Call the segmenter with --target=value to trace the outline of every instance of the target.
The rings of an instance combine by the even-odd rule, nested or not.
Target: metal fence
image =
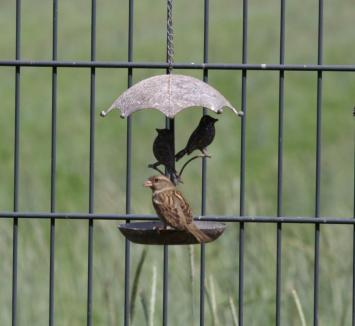
[[[92,325],[93,297],[93,233],[95,220],[123,220],[128,221],[157,219],[152,215],[131,215],[131,168],[132,164],[131,119],[127,120],[126,167],[126,214],[98,214],[94,212],[94,197],[95,105],[95,78],[97,68],[118,68],[127,69],[127,84],[129,88],[132,84],[133,70],[145,68],[154,69],[169,68],[167,62],[133,62],[133,40],[134,0],[129,0],[128,56],[125,62],[108,62],[96,61],[96,0],[91,0],[91,61],[61,61],[57,60],[58,28],[57,24],[58,12],[58,0],[53,0],[53,8],[52,61],[40,61],[22,60],[21,55],[21,0],[16,0],[16,54],[14,60],[0,60],[0,66],[15,67],[15,114],[13,200],[13,212],[0,212],[0,218],[13,218],[12,306],[12,326],[17,325],[18,255],[18,229],[22,219],[50,219],[49,314],[49,325],[54,325],[54,257],[56,220],[61,219],[81,219],[88,220],[87,325]],[[203,63],[173,63],[173,69],[190,69],[203,71],[203,80],[207,83],[209,70],[238,70],[242,72],[241,107],[244,113],[241,123],[240,200],[239,216],[206,216],[206,176],[207,166],[204,160],[202,167],[202,189],[201,220],[208,221],[222,221],[239,224],[239,261],[238,317],[239,325],[243,326],[244,296],[244,262],[245,226],[249,223],[274,223],[276,228],[277,249],[276,254],[276,283],[275,296],[276,326],[281,324],[281,271],[282,228],[284,223],[305,223],[314,225],[314,285],[313,324],[318,326],[320,246],[320,224],[338,224],[355,225],[355,219],[346,218],[320,217],[320,196],[322,113],[322,79],[324,71],[355,72],[355,65],[323,65],[323,0],[318,1],[318,51],[317,64],[285,64],[285,0],[280,0],[280,16],[279,29],[280,33],[279,64],[248,64],[248,0],[243,0],[243,30],[242,63],[209,63],[209,0],[204,0],[204,32]],[[56,193],[57,97],[57,68],[86,68],[91,70],[90,99],[90,125],[89,200],[87,213],[56,213]],[[283,217],[283,146],[284,124],[284,77],[286,71],[309,71],[317,73],[317,83],[316,96],[317,102],[316,135],[315,188],[314,217]],[[247,107],[247,79],[249,70],[270,71],[277,71],[279,75],[278,106],[279,114],[278,127],[277,216],[245,216],[246,137]],[[18,199],[19,195],[19,175],[20,124],[21,108],[20,101],[21,67],[52,67],[51,170],[51,200],[50,211],[40,213],[19,211]],[[169,301],[169,279],[168,275],[169,263],[169,247],[164,245],[162,325],[168,325]],[[124,325],[129,325],[130,275],[130,243],[126,239],[125,251]],[[200,305],[199,309],[200,325],[205,325],[205,247],[202,243],[200,265]],[[352,324],[355,325],[355,284],[353,281],[352,298]],[[355,250],[353,250],[353,280],[355,276]],[[173,128],[173,121],[167,122]],[[355,249],[355,227],[354,229],[354,245]]]

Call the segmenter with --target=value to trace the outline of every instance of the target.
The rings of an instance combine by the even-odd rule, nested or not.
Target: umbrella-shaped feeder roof
[[[224,107],[228,107],[237,115],[243,115],[242,111],[237,111],[223,95],[210,85],[198,79],[183,75],[168,74],[151,77],[143,80],[132,86],[119,96],[107,110],[101,112],[101,116],[105,116],[114,109],[119,109],[121,112],[121,117],[126,118],[134,112],[144,109],[156,109],[160,111],[169,118],[173,118],[178,113],[186,108],[195,107],[205,107],[217,113],[222,113]]]

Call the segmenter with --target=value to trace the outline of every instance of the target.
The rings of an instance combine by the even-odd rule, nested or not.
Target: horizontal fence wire
[[[212,70],[233,70],[286,71],[342,71],[355,72],[355,65],[318,64],[271,64],[257,63],[259,64],[245,63],[172,63],[172,69],[192,69],[203,70],[207,69]],[[98,68],[126,68],[149,69],[169,69],[169,64],[165,62],[146,62],[124,61],[46,61],[24,60],[0,60],[0,66],[15,67],[48,67],[89,68],[93,67]]]
[[[203,216],[195,216],[196,221],[215,221],[230,223],[234,222],[257,223],[262,223],[309,224],[355,224],[355,220],[353,216],[345,217],[306,217],[284,216],[277,217],[273,216],[244,216],[222,215],[205,215]],[[54,219],[83,220],[116,220],[139,221],[152,221],[159,220],[158,216],[149,214],[109,214],[91,213],[57,212],[53,213],[47,212],[23,212],[17,211],[15,212],[0,212],[0,219],[10,218],[31,219],[49,219],[54,218]]]

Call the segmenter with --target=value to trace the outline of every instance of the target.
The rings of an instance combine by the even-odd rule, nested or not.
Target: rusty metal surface
[[[121,112],[121,117],[125,118],[134,112],[144,109],[156,109],[160,111],[169,118],[173,118],[177,113],[187,108],[194,107],[205,107],[217,113],[222,113],[224,107],[229,107],[236,115],[242,115],[242,112],[238,112],[223,95],[211,86],[201,80],[188,76],[171,74],[169,75],[160,75],[144,79],[128,89],[117,98],[108,110],[101,112],[101,116],[106,116],[112,109],[119,109]]]
[[[166,244],[169,245],[175,245],[198,244],[199,242],[189,233],[170,228],[168,229],[157,230],[158,227],[162,228],[163,224],[160,222],[138,222],[134,223],[120,224],[118,227],[122,234],[128,239],[133,242],[141,244],[162,245]],[[226,226],[223,222],[195,221],[196,225],[207,235],[211,238],[211,242],[215,240],[223,233]]]

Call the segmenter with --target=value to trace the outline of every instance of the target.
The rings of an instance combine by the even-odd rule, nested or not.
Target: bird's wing
[[[193,215],[189,204],[183,196],[181,192],[177,190],[174,190],[174,197],[177,198],[176,204],[176,210],[185,217],[185,220],[187,224],[190,224],[193,220]]]
[[[167,166],[172,168],[174,164],[174,153],[173,142],[173,138],[171,135],[163,136],[159,136],[159,134],[156,140],[153,145],[153,151],[156,158],[159,162]]]
[[[190,137],[189,138],[186,148],[189,155],[192,151],[193,151],[198,148],[197,144],[199,140],[199,127],[197,127],[192,133]]]
[[[186,230],[186,225],[191,223],[193,218],[191,210],[188,204],[180,192],[176,190],[171,190],[169,191],[165,191],[156,195],[153,201],[154,206],[159,217],[169,225],[177,229],[182,230]]]
[[[190,137],[188,142],[187,149],[188,153],[190,153],[195,150],[198,149],[202,149],[206,147],[206,137],[209,137],[209,133],[207,127],[203,125],[199,125],[193,132]]]

